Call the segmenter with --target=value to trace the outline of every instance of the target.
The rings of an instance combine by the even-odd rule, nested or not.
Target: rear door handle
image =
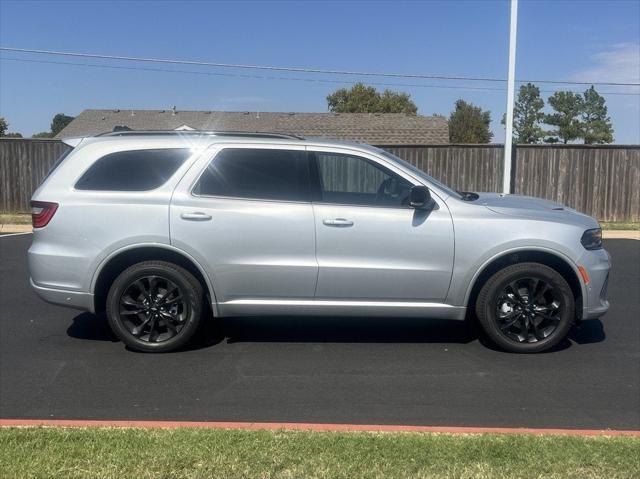
[[[212,216],[202,212],[194,212],[192,213],[182,213],[181,216],[182,219],[192,221],[208,221],[212,219]]]
[[[323,224],[327,226],[342,227],[349,227],[354,225],[353,221],[342,218],[337,218],[333,219],[325,219],[323,220]]]

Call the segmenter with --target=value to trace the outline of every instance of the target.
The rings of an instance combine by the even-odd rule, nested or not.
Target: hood
[[[597,221],[592,218],[562,204],[552,201],[540,198],[526,196],[512,195],[506,195],[495,193],[480,193],[476,203],[484,206],[493,212],[506,215],[535,219],[574,223],[591,227],[598,227]]]
[[[506,195],[495,193],[480,193],[477,202],[496,212],[507,214],[515,213],[520,214],[522,210],[545,211],[564,211],[562,210],[576,211],[564,206],[563,204],[544,199],[528,196],[510,195]]]

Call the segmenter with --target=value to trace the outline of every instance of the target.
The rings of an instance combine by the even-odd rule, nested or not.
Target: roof
[[[390,145],[449,144],[448,124],[444,117],[431,117],[398,113],[306,113],[195,111],[153,110],[96,110],[90,109],[82,112],[64,129],[55,138],[87,136],[113,131],[117,127],[126,127],[133,130],[164,130],[187,129],[245,132],[272,132],[307,137],[322,137],[357,141],[377,145]]]

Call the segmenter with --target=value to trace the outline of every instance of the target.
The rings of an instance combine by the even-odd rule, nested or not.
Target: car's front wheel
[[[506,351],[522,353],[532,353],[544,351],[556,345],[567,336],[575,317],[575,300],[571,288],[564,278],[554,269],[538,263],[519,263],[507,267],[495,273],[485,284],[480,291],[476,304],[476,313],[480,323],[488,336],[495,344]]]
[[[181,348],[189,341],[198,328],[204,309],[203,288],[197,279],[189,272],[174,264],[161,261],[148,261],[136,264],[123,271],[112,284],[107,297],[106,312],[110,325],[116,336],[132,349],[145,352],[167,352]]]

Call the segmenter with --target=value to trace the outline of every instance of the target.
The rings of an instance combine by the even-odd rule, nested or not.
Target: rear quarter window
[[[116,152],[101,157],[87,170],[77,182],[75,186],[76,190],[110,191],[145,191],[152,190],[161,186],[170,178],[191,154],[191,149],[145,149]]]

